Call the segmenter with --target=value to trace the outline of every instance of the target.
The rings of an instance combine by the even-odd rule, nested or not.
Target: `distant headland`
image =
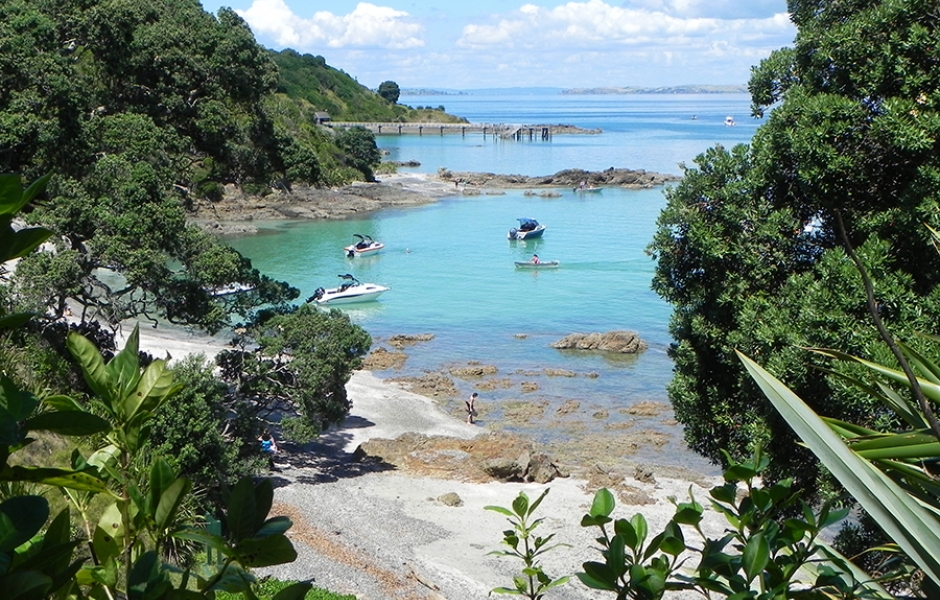
[[[573,95],[607,95],[630,94],[705,94],[748,93],[747,85],[713,85],[709,84],[691,85],[648,87],[629,86],[623,87],[616,86],[585,88],[538,87],[488,88],[470,89],[402,88],[400,93],[404,96],[453,96],[476,95],[554,95],[558,94]]]

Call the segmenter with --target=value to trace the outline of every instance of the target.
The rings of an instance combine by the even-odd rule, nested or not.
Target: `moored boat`
[[[510,228],[508,235],[508,239],[513,240],[521,240],[538,238],[542,236],[546,228],[545,226],[540,224],[537,220],[530,218],[518,218],[520,225],[518,228]]]
[[[326,289],[320,286],[306,302],[322,305],[328,305],[347,304],[372,301],[390,288],[372,283],[361,283],[352,274],[340,274],[339,277],[343,279],[343,283],[339,287]]]
[[[360,240],[356,243],[345,247],[344,249],[348,257],[358,256],[375,253],[384,248],[384,244],[374,240],[369,235],[356,234],[352,234]]]

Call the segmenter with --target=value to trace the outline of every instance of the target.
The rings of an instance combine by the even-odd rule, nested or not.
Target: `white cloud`
[[[271,37],[279,46],[290,47],[303,51],[322,47],[337,48],[364,48],[375,47],[393,49],[417,48],[424,46],[421,25],[413,22],[407,12],[363,2],[359,3],[352,12],[346,15],[338,15],[325,11],[317,11],[309,18],[304,18],[293,13],[283,0],[254,0],[249,9],[236,11],[251,27],[255,33]]]
[[[556,48],[563,46],[570,48],[610,48],[644,44],[658,46],[685,46],[693,51],[698,43],[707,48],[714,40],[722,40],[732,45],[745,41],[753,45],[766,38],[774,38],[793,29],[786,14],[778,14],[767,18],[725,19],[710,17],[682,17],[671,14],[676,11],[611,6],[602,0],[589,0],[585,2],[570,2],[552,7],[544,7],[528,4],[489,23],[466,25],[457,44],[465,48],[479,48],[498,44],[519,48]]]

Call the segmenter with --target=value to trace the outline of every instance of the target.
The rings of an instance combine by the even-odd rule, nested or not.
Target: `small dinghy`
[[[559,261],[555,260],[550,261],[542,261],[538,262],[526,261],[515,261],[516,268],[527,269],[550,269],[559,267]]]

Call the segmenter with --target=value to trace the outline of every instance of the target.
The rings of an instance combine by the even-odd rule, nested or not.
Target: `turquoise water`
[[[750,117],[750,98],[745,94],[698,94],[676,95],[633,94],[629,95],[476,96],[472,95],[434,96],[403,96],[399,102],[412,106],[444,106],[450,113],[462,116],[475,123],[534,124],[569,124],[589,129],[600,128],[602,135],[556,135],[549,141],[506,142],[492,136],[447,134],[415,136],[382,135],[377,138],[379,146],[388,152],[391,160],[419,160],[422,165],[412,171],[431,173],[445,167],[453,171],[480,171],[529,175],[547,175],[569,168],[601,170],[611,167],[638,169],[681,175],[680,163],[691,165],[696,155],[717,144],[729,147],[748,142],[762,121]],[[726,116],[733,116],[735,123],[732,128],[724,125]]]
[[[663,189],[631,190],[609,187],[596,194],[578,194],[563,188],[559,198],[526,197],[522,190],[508,190],[504,195],[460,196],[419,207],[381,211],[356,220],[266,223],[261,235],[228,238],[262,272],[300,287],[304,299],[318,287],[334,287],[341,272],[392,288],[376,302],[342,308],[351,318],[369,331],[380,346],[390,335],[431,333],[435,339],[406,348],[409,358],[402,370],[376,372],[381,377],[416,376],[477,363],[496,366],[500,373],[488,379],[507,379],[510,385],[481,393],[481,404],[518,400],[547,403],[544,418],[526,426],[507,426],[494,411],[480,422],[519,431],[550,442],[566,435],[558,426],[555,409],[571,399],[581,403],[578,435],[602,434],[633,418],[618,411],[643,400],[669,403],[664,389],[671,377],[668,325],[671,308],[649,289],[655,264],[645,252],[664,202]],[[453,136],[382,136],[381,143],[391,154],[422,161],[422,171],[436,171],[437,160],[450,169],[540,174],[572,167],[594,169],[599,165],[666,171],[660,162],[681,156],[688,161],[711,145],[711,131],[727,145],[749,140],[748,128],[723,126],[726,114],[746,115],[747,99],[718,96],[667,99],[663,115],[649,101],[643,110],[617,97],[572,97],[493,99],[488,109],[483,98],[447,96],[436,100],[423,97],[409,102],[414,105],[444,104],[450,112],[470,115],[473,122],[561,122],[606,129],[600,136],[556,136],[551,142],[486,142]],[[638,356],[624,357],[552,349],[549,344],[573,332],[600,332],[624,329],[637,331],[650,348]],[[681,444],[681,430],[665,416],[644,421],[643,428],[666,433],[673,439],[666,447],[640,452],[638,459],[705,469],[710,468]],[[509,242],[507,232],[519,217],[533,217],[548,227],[543,239]],[[380,254],[347,259],[342,247],[354,241],[353,233],[367,234],[387,245]],[[533,253],[562,264],[555,270],[518,270],[513,261],[529,259]],[[457,413],[476,382],[455,379],[460,395],[451,408]],[[574,377],[546,376],[545,368],[574,372]],[[639,162],[611,161],[617,151]],[[522,382],[537,384],[536,391],[522,392]],[[705,120],[716,120],[719,126],[698,127]],[[596,411],[608,411],[607,419],[592,418]],[[626,139],[660,140],[627,144]],[[693,104],[698,118],[688,119]]]

